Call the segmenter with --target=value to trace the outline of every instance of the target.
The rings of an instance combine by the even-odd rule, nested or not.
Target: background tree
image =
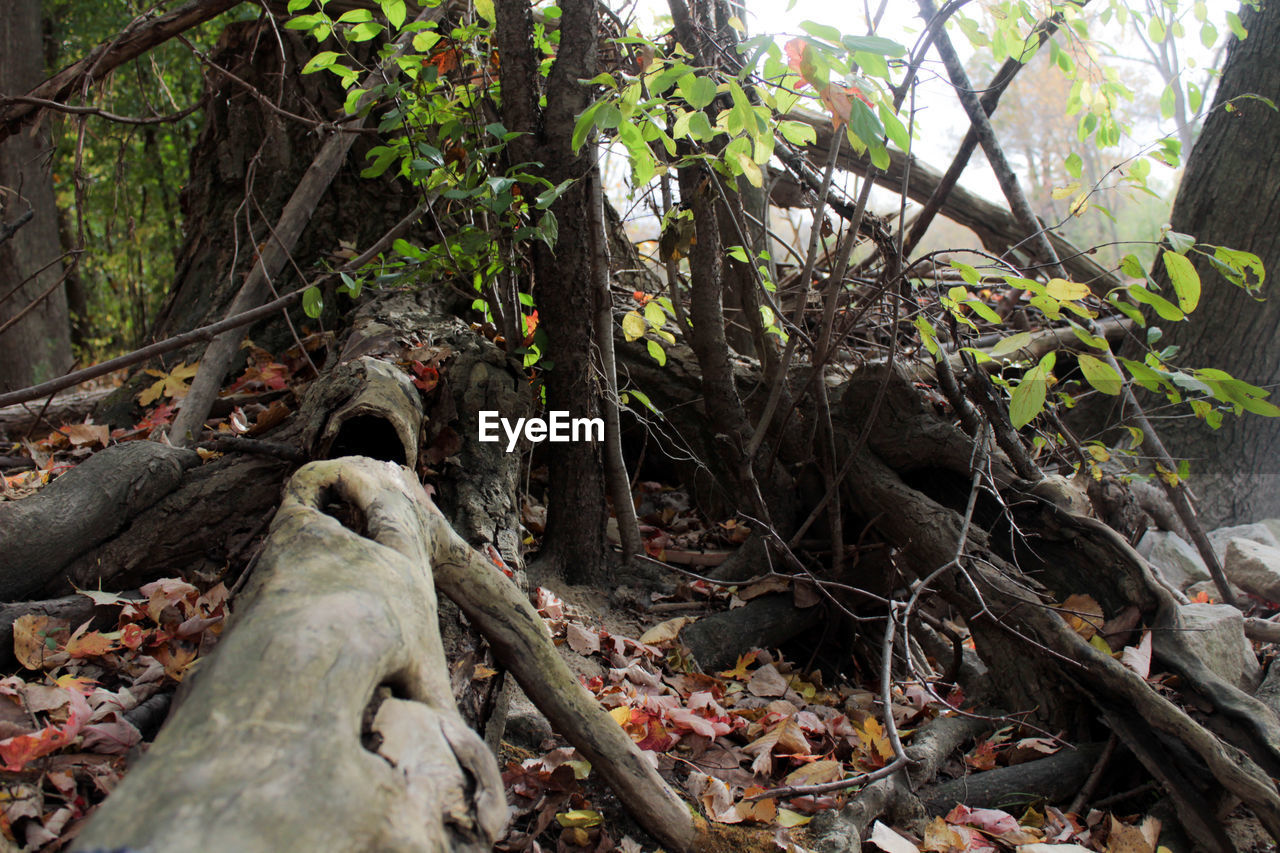
[[[1190,255],[1204,283],[1203,305],[1194,322],[1164,323],[1162,344],[1179,348],[1172,361],[1232,365],[1240,378],[1269,390],[1280,386],[1280,363],[1275,349],[1280,327],[1280,300],[1276,296],[1274,271],[1280,268],[1280,235],[1275,227],[1276,200],[1280,195],[1280,150],[1273,142],[1280,137],[1280,73],[1272,59],[1280,45],[1280,9],[1269,4],[1262,8],[1244,7],[1240,16],[1249,38],[1231,43],[1212,108],[1191,154],[1171,214],[1171,228],[1205,242],[1225,241],[1259,256],[1268,275],[1257,269],[1246,275],[1230,272],[1205,254]],[[1182,417],[1161,423],[1172,452],[1191,461],[1192,481],[1201,498],[1201,510],[1209,524],[1241,522],[1280,514],[1280,424],[1275,419],[1227,417],[1216,430],[1196,418]],[[1169,278],[1159,263],[1152,272],[1164,282]]]
[[[61,241],[51,173],[53,163],[47,123],[42,120],[0,142],[0,333],[4,334],[5,357],[0,363],[0,389],[11,390],[56,377],[68,369],[72,361]],[[7,7],[0,21],[0,93],[13,94],[26,92],[44,79],[40,0],[18,0]]]

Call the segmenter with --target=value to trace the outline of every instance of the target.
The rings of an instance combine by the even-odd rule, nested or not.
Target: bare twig
[[[43,98],[24,96],[0,97],[0,109],[9,103],[28,104],[55,111],[69,114],[98,116],[112,122],[131,125],[154,125],[175,122],[192,114],[203,106],[202,100],[176,113],[164,116],[142,117],[122,116],[96,107],[70,105]]]

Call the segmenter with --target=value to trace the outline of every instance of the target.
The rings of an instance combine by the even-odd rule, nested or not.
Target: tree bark
[[[1260,257],[1268,274],[1259,294],[1265,303],[1223,278],[1202,254],[1190,253],[1204,288],[1198,309],[1183,323],[1160,323],[1165,333],[1160,344],[1180,346],[1177,361],[1198,367],[1218,367],[1247,382],[1273,390],[1280,382],[1280,363],[1274,348],[1280,329],[1280,303],[1274,283],[1280,273],[1280,150],[1274,143],[1280,136],[1280,114],[1259,100],[1240,98],[1228,112],[1223,105],[1244,94],[1257,94],[1280,104],[1280,69],[1273,59],[1280,50],[1280,8],[1269,4],[1259,11],[1245,4],[1240,19],[1249,32],[1246,40],[1232,42],[1211,111],[1190,157],[1171,215],[1172,230],[1193,235],[1198,241],[1252,252]],[[1191,484],[1200,498],[1200,513],[1208,527],[1280,516],[1280,419],[1228,414],[1217,431],[1191,416],[1162,420],[1161,434],[1172,454],[1191,460]],[[1164,284],[1168,281],[1163,264],[1157,262],[1152,274]]]
[[[62,252],[49,160],[51,146],[46,123],[41,122],[16,135],[0,138],[0,234],[8,237],[0,240],[0,327],[25,314],[0,334],[0,346],[6,355],[0,361],[0,392],[20,388],[58,376],[71,366],[70,329],[62,265],[58,262]],[[39,0],[12,0],[0,17],[0,93],[24,92],[43,79],[40,4]]]

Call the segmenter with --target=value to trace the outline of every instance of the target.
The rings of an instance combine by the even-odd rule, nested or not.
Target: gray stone
[[[1280,541],[1280,518],[1273,518],[1271,519],[1265,519],[1258,522],[1269,529],[1272,534]]]
[[[1183,590],[1194,584],[1211,578],[1209,571],[1195,548],[1176,534],[1166,531],[1149,530],[1143,537],[1138,549],[1147,559],[1150,564],[1172,585]]]
[[[1230,540],[1227,546],[1223,560],[1224,572],[1232,583],[1265,600],[1280,602],[1280,547],[1272,547],[1245,539]]]
[[[1212,603],[1221,603],[1221,595],[1214,580],[1196,582],[1184,590],[1184,594],[1190,599],[1194,600],[1201,592],[1205,592]],[[1228,583],[1234,596],[1238,601],[1248,594],[1236,585]]]
[[[1252,523],[1219,528],[1208,533],[1208,537],[1220,559],[1224,557],[1228,543],[1233,539],[1244,539],[1275,548],[1280,548],[1280,539],[1263,523]]]
[[[1179,606],[1178,611],[1181,628],[1181,643],[1223,679],[1251,694],[1261,679],[1262,671],[1251,644],[1244,634],[1244,622],[1242,613],[1232,606],[1211,604],[1190,604]],[[1169,636],[1154,631],[1155,653],[1160,656],[1160,644],[1170,642]]]

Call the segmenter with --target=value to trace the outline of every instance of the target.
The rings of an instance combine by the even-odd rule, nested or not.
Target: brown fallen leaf
[[[1090,596],[1082,594],[1070,595],[1059,607],[1061,615],[1075,632],[1088,641],[1100,631],[1105,621],[1103,611],[1100,605]]]
[[[639,638],[639,642],[649,645],[660,646],[674,643],[683,627],[695,621],[696,617],[683,616],[667,620],[649,629]]]
[[[755,671],[751,676],[748,682],[748,689],[753,695],[761,697],[779,697],[785,695],[788,685],[787,679],[781,675],[773,664],[766,664]]]

